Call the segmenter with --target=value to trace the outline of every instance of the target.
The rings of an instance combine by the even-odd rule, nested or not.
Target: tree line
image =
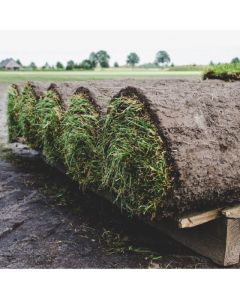
[[[101,50],[97,52],[91,52],[88,58],[83,60],[79,63],[74,62],[73,60],[69,60],[65,66],[61,61],[57,62],[55,66],[51,66],[47,63],[40,69],[47,70],[55,69],[62,70],[70,70],[79,69],[88,70],[92,70],[99,66],[99,67],[104,68],[109,68],[110,66],[109,62],[111,57],[106,50]],[[169,64],[171,60],[169,55],[166,50],[161,50],[156,53],[154,62],[149,64],[156,66],[163,66]],[[134,52],[132,52],[127,55],[126,63],[127,65],[133,68],[140,62],[140,58],[138,54]],[[29,68],[35,70],[37,69],[37,65],[32,61],[28,67]],[[112,65],[117,68],[119,65],[117,61]],[[22,66],[20,59],[16,61]]]

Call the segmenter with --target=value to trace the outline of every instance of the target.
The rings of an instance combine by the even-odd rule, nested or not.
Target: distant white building
[[[14,59],[10,58],[8,59],[2,60],[0,63],[0,69],[13,70],[19,70],[21,67],[21,65],[17,63]]]

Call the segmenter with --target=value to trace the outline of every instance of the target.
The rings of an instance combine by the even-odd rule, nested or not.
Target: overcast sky
[[[155,55],[158,50],[166,50],[169,54],[173,63],[177,65],[182,64],[207,64],[212,60],[215,62],[229,62],[233,57],[240,56],[240,31],[137,31],[99,31],[0,31],[0,60],[8,57],[19,58],[23,64],[28,64],[33,60],[39,67],[46,63],[54,64],[58,61],[65,63],[71,59],[77,62],[89,57],[90,52],[104,49],[111,55],[111,65],[116,61],[120,64],[125,64],[127,55],[131,52],[136,52],[140,57],[140,63],[154,62]]]

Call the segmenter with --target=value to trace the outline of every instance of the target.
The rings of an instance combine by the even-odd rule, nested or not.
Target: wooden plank
[[[236,206],[223,209],[222,212],[222,213],[225,217],[230,218],[236,219],[240,218],[240,205],[236,205]]]
[[[226,248],[224,261],[224,265],[226,266],[235,264],[239,262],[240,248],[240,220],[238,219],[228,219],[224,221],[228,222],[227,223],[226,242]]]
[[[155,226],[164,233],[171,237],[175,240],[181,243],[185,246],[202,255],[209,258],[218,265],[225,266],[231,265],[235,264],[239,262],[240,246],[240,221],[236,219],[219,218],[209,222],[196,227],[183,229],[177,228],[175,224],[167,222],[160,222]]]
[[[221,208],[217,208],[219,209],[216,209],[201,213],[189,215],[185,217],[180,218],[178,221],[178,227],[181,228],[189,228],[197,226],[208,222],[216,219],[220,217],[221,215],[220,213],[222,209]]]

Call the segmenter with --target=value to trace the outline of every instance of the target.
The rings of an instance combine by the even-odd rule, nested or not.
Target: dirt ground
[[[13,150],[7,143],[6,114],[6,98],[7,84],[0,84],[0,91],[0,268],[216,268],[217,266],[207,259],[197,255],[154,229],[136,220],[127,218],[109,203],[93,194],[84,194],[79,191],[78,186],[57,171],[47,166],[35,152],[16,144]]]

